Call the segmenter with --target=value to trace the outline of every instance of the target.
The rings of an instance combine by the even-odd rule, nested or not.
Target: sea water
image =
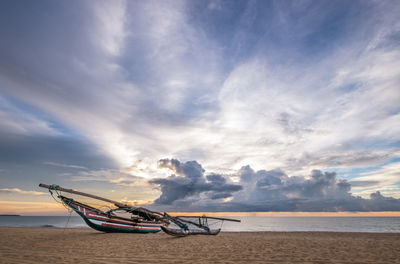
[[[241,220],[241,223],[224,221],[222,227],[222,231],[242,232],[251,231],[318,231],[341,232],[381,232],[400,233],[400,217],[260,217],[248,216],[246,217],[232,217]],[[87,226],[80,216],[0,216],[0,226],[19,227],[47,227],[70,228],[86,228]],[[216,223],[210,228],[220,228],[220,223]]]
[[[0,226],[17,227],[52,227],[67,228],[65,227],[72,228],[83,228],[88,226],[86,224],[81,217],[77,216],[0,216]]]
[[[381,232],[400,233],[400,217],[240,217],[242,223],[225,222],[222,231],[289,231],[318,231],[341,232]]]

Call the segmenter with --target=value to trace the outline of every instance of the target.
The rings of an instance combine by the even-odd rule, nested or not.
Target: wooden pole
[[[40,183],[39,186],[40,187],[45,188],[51,190],[56,190],[73,194],[75,194],[88,197],[99,200],[111,203],[120,208],[125,208],[130,207],[129,205],[125,204],[115,201],[101,197],[94,195],[81,192],[73,190],[74,189],[66,189],[61,187],[57,185],[48,185]]]

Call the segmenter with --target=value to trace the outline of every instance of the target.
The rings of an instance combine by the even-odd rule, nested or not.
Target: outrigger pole
[[[229,221],[236,222],[241,222],[241,220],[226,218],[213,217],[207,216],[199,216],[195,215],[195,216],[188,215],[186,216],[182,215],[180,216],[175,216],[173,217],[180,218],[184,217],[188,218],[192,218],[190,217],[197,218],[203,218],[219,220]]]

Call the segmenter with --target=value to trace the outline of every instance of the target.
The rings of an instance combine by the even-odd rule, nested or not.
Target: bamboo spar
[[[84,196],[95,199],[111,203],[120,208],[125,208],[130,207],[129,205],[125,204],[115,201],[101,197],[94,195],[81,192],[73,190],[74,189],[67,189],[57,186],[44,184],[40,183],[39,186],[40,187],[45,188],[51,190],[56,190],[73,194]]]

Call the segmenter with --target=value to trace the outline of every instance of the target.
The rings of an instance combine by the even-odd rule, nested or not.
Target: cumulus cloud
[[[238,184],[227,183],[232,175],[209,174],[204,176],[205,172],[201,165],[195,161],[181,162],[175,159],[164,159],[159,161],[159,167],[168,168],[176,173],[167,178],[150,180],[149,183],[159,186],[162,195],[153,203],[164,205],[171,205],[184,210],[213,210],[218,211],[222,210],[235,211],[393,211],[400,210],[400,199],[384,196],[378,191],[371,194],[369,200],[351,194],[351,183],[344,179],[338,179],[336,172],[323,172],[319,170],[313,170],[308,176],[289,176],[280,170],[263,170],[255,171],[249,166],[243,166],[236,174],[240,180]],[[228,197],[232,199],[221,200]]]
[[[341,199],[350,195],[349,192],[351,188],[349,183],[345,180],[337,180],[335,172],[322,172],[318,170],[313,170],[308,178],[300,176],[295,176],[289,177],[284,173],[280,171],[269,171],[261,170],[256,172],[251,169],[249,165],[241,168],[239,172],[241,181],[239,182],[248,189],[246,192],[248,196],[246,200],[251,201],[269,200],[290,199]]]
[[[194,161],[190,161],[182,163],[178,160],[174,159],[163,159],[159,161],[159,168],[167,168],[171,170],[175,174],[173,174],[167,178],[161,179],[153,179],[148,182],[152,184],[158,185],[162,193],[159,198],[155,200],[155,204],[164,204],[169,205],[174,203],[175,201],[182,200],[196,196],[204,195],[204,199],[209,199],[214,200],[231,197],[233,193],[242,189],[242,187],[236,184],[228,183],[226,178],[218,174],[214,174],[204,175],[204,170],[198,162]]]

